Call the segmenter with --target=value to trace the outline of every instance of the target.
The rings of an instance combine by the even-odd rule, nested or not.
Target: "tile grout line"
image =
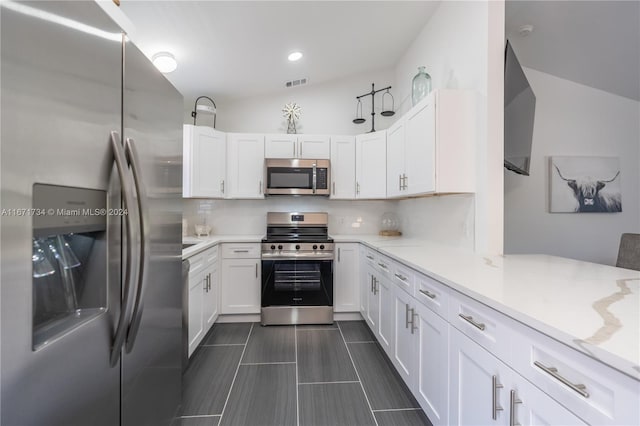
[[[201,347],[221,347],[228,346],[243,346],[246,344],[202,344]]]
[[[296,387],[296,425],[299,426],[300,424],[300,418],[299,395],[299,387],[298,364],[298,357],[297,334],[297,325],[294,325],[294,338],[295,360],[295,371],[296,375],[295,376],[296,384],[295,389]]]
[[[315,385],[334,384],[342,384],[357,383],[361,383],[358,381],[334,381],[332,382],[299,382],[298,385]]]
[[[280,365],[295,364],[295,360],[294,362],[266,362],[246,363],[240,363],[240,365],[244,366],[263,365]]]
[[[399,409],[385,409],[371,410],[374,412],[388,412],[407,411],[422,411],[422,408],[403,408]]]
[[[374,341],[351,341],[349,342],[345,342],[348,344],[360,344],[373,343],[377,343]]]
[[[221,415],[220,414],[217,414],[213,415],[195,415],[181,416],[178,418],[186,418],[184,419],[193,418],[206,418],[217,417],[221,417]]]
[[[354,361],[351,354],[347,343],[343,333],[339,322],[337,322],[338,329],[345,345],[348,354],[357,377],[364,395],[367,403],[371,412],[375,425],[379,426],[372,407],[363,385]]]
[[[247,338],[245,342],[244,347],[237,366],[226,400],[222,410],[218,424],[222,424],[222,416],[223,416],[229,401],[231,393],[233,389],[242,361],[249,340],[255,323],[251,323],[251,327]]]

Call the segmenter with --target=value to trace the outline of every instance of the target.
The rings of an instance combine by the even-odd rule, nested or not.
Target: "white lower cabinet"
[[[203,307],[204,301],[203,297],[204,275],[201,271],[198,274],[189,274],[188,317],[188,352],[189,357],[197,347],[204,335],[203,312]]]
[[[412,382],[415,377],[416,341],[415,337],[416,329],[415,325],[413,321],[414,315],[414,311],[412,307],[413,299],[408,293],[396,286],[393,290],[394,335],[393,352],[392,361],[402,378],[409,387],[413,388]]]
[[[449,404],[448,386],[449,382],[449,325],[445,320],[430,309],[418,303],[414,303],[416,313],[414,320],[417,324],[417,379],[414,383],[414,395],[434,426],[440,425],[445,426],[450,424],[448,416]]]
[[[189,258],[190,265],[189,280],[187,331],[188,337],[188,353],[190,357],[214,323],[218,316],[220,299],[218,268],[218,247],[216,246]]]
[[[250,243],[241,244],[223,244],[223,255],[221,277],[221,314],[256,314],[261,312],[260,298],[261,282],[261,261],[259,257],[260,249],[260,244]]]
[[[379,293],[377,287],[377,283],[375,274],[375,270],[371,267],[366,268],[366,273],[368,278],[367,280],[370,284],[370,290],[368,293],[367,314],[366,318],[369,325],[375,334],[378,326],[379,316]]]
[[[451,402],[450,425],[519,425],[523,426],[538,425],[586,425],[583,421],[499,360],[478,344],[451,326],[451,367],[450,396]]]
[[[358,312],[360,309],[360,295],[359,270],[358,266],[359,262],[359,243],[340,243],[335,245],[336,259],[334,263],[333,283],[334,295],[334,312]]]
[[[393,345],[394,321],[394,306],[393,285],[386,276],[378,274],[377,285],[379,301],[379,317],[377,333],[377,337],[379,342],[389,357],[391,357]]]

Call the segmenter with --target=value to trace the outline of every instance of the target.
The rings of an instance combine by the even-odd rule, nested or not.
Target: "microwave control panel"
[[[327,189],[328,187],[328,180],[327,173],[328,169],[326,168],[319,168],[318,170],[317,168],[316,179],[316,188],[319,189]]]

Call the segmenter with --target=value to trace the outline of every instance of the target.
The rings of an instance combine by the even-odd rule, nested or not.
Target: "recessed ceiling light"
[[[520,36],[525,37],[529,35],[533,32],[534,28],[534,26],[530,24],[526,24],[519,27],[518,32]]]
[[[160,52],[153,55],[152,60],[153,63],[156,68],[163,73],[169,73],[173,71],[177,68],[177,62],[173,54],[166,52]]]
[[[297,51],[296,52],[292,52],[292,53],[288,55],[288,60],[293,62],[296,61],[297,61],[302,58],[303,54],[301,52]]]

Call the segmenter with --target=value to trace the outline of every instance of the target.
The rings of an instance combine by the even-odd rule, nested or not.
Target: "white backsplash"
[[[265,233],[266,225],[266,213],[270,211],[325,211],[329,213],[329,234],[376,234],[380,231],[381,218],[384,212],[395,212],[399,217],[401,225],[400,229],[406,237],[423,239],[457,247],[474,250],[474,196],[465,194],[411,199],[396,201],[356,201],[350,200],[340,201],[317,197],[273,197],[262,200],[213,200],[185,199],[183,205],[184,218],[188,221],[188,234],[193,236],[195,224],[205,224],[211,226],[213,234],[240,235],[261,235]]]
[[[380,228],[381,217],[384,212],[396,210],[397,202],[389,201],[347,201],[329,200],[325,198],[297,197],[275,197],[262,200],[211,200],[185,199],[183,206],[183,216],[188,222],[188,235],[194,235],[194,224],[206,224],[212,227],[212,233],[217,234],[237,235],[264,234],[266,229],[266,213],[270,211],[317,211],[329,213],[329,233],[334,234],[377,234]]]
[[[475,209],[474,194],[461,194],[401,200],[397,202],[396,211],[400,219],[403,235],[412,238],[418,238],[443,244],[449,246],[474,250],[474,232]]]

